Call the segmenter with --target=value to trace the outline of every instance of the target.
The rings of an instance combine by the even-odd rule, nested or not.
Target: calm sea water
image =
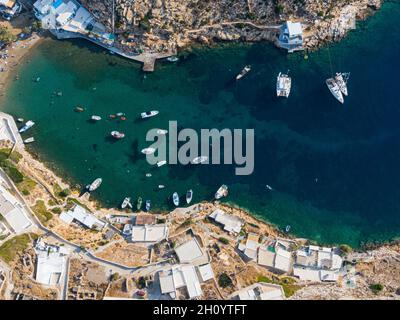
[[[36,49],[19,69],[19,80],[12,83],[1,104],[1,109],[16,116],[34,120],[37,124],[23,137],[34,136],[36,141],[30,148],[52,167],[76,184],[85,185],[97,177],[103,177],[103,184],[94,195],[106,206],[117,207],[125,196],[150,198],[155,209],[170,208],[169,196],[175,191],[183,195],[189,187],[194,189],[194,201],[210,199],[221,184],[226,183],[231,188],[228,200],[281,227],[290,224],[294,234],[324,242],[357,245],[362,241],[383,240],[400,235],[400,106],[399,99],[400,47],[399,2],[385,3],[380,12],[366,22],[360,23],[357,30],[340,43],[330,46],[333,71],[350,71],[349,95],[343,106],[336,102],[327,89],[324,82],[331,72],[327,48],[311,54],[306,61],[302,53],[288,55],[268,44],[238,45],[223,45],[213,49],[197,49],[186,53],[178,64],[158,63],[156,73],[143,75],[138,64],[113,56],[85,42],[48,40]],[[255,170],[251,176],[235,176],[233,166],[187,166],[175,165],[151,168],[139,151],[146,146],[145,135],[150,128],[167,128],[169,120],[177,120],[179,128],[254,128],[256,137]],[[275,83],[278,72],[289,70],[293,80],[291,97],[287,100],[275,98]],[[136,121],[141,111],[159,109],[160,115],[147,121]],[[232,80],[245,64],[252,64],[252,71],[239,83]],[[126,138],[116,142],[108,137],[111,130],[125,131]],[[107,115],[124,111],[127,115],[127,121],[110,120]],[[92,114],[100,115],[104,119],[96,124],[88,121]],[[82,113],[73,112],[77,104],[87,109]],[[167,185],[164,190],[156,190],[158,184]],[[271,192],[266,187],[266,183],[275,189]],[[62,91],[62,97],[53,94]],[[32,81],[39,76],[40,82]],[[144,176],[150,172],[153,177]]]

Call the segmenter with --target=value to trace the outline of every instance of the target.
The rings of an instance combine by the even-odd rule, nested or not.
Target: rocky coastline
[[[221,0],[217,1],[201,0],[190,0],[186,1],[172,0],[141,0],[132,2],[128,0],[82,0],[83,5],[102,23],[107,27],[110,32],[114,31],[117,36],[117,47],[127,52],[153,52],[174,51],[182,48],[186,48],[196,43],[207,45],[221,41],[240,41],[244,42],[275,41],[279,29],[277,27],[288,20],[303,22],[304,48],[308,50],[314,50],[327,43],[340,40],[347,35],[348,31],[354,29],[356,25],[356,20],[363,20],[380,9],[383,0],[327,0],[323,1],[307,0],[271,0],[267,1],[247,0]]]

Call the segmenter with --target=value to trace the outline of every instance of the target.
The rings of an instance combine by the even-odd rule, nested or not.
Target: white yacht
[[[121,208],[124,209],[127,207],[132,208],[131,199],[130,197],[126,197],[123,201],[121,205]]]
[[[156,149],[151,147],[147,147],[149,148],[145,148],[141,150],[142,153],[147,155],[152,154],[156,151]]]
[[[24,126],[20,129],[19,128],[19,133],[22,133],[26,131],[32,127],[35,123],[32,121],[30,120],[26,122]]]
[[[223,184],[217,191],[215,195],[215,199],[217,199],[217,200],[223,197],[226,197],[228,194],[228,189],[227,185]]]
[[[168,130],[161,129],[157,129],[156,133],[159,135],[166,135],[168,132]]]
[[[333,96],[341,103],[343,104],[344,103],[344,99],[341,91],[338,84],[337,83],[333,78],[330,78],[326,80],[326,84],[328,87]]]
[[[94,180],[91,184],[86,186],[87,190],[90,192],[94,191],[95,190],[100,186],[102,182],[102,178],[98,178]]]
[[[206,156],[197,156],[199,157],[195,157],[191,162],[193,164],[199,164],[203,163],[208,160],[208,157]]]
[[[277,78],[277,82],[276,87],[277,97],[284,97],[288,98],[289,95],[291,90],[291,78],[287,75],[289,74],[283,74],[280,72]]]
[[[348,96],[347,82],[349,78],[350,74],[351,73],[336,73],[335,78],[335,80],[341,92],[346,96]]]
[[[149,111],[143,112],[141,113],[141,117],[142,119],[149,118],[155,116],[160,112],[156,110],[151,110],[153,111]]]
[[[251,71],[251,65],[246,65],[236,77],[236,80],[239,80],[249,72]]]
[[[160,167],[168,163],[167,162],[166,160],[161,160],[163,161],[159,161],[156,163],[158,167]]]

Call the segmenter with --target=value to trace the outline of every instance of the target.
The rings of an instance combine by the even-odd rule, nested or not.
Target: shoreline
[[[23,154],[23,158],[26,162],[24,165],[26,170],[34,176],[35,180],[39,180],[41,184],[46,186],[50,190],[55,185],[48,184],[48,180],[52,181],[63,188],[74,190],[73,182],[59,173],[64,170],[55,168],[51,168],[50,161],[40,160],[40,156],[25,147],[23,151],[17,150]],[[32,37],[23,41],[17,47],[9,49],[9,55],[15,55],[13,62],[16,64],[0,74],[0,79],[1,83],[0,94],[7,88],[20,63],[24,62],[27,57],[36,46],[46,39],[44,37],[36,34]],[[223,203],[223,205],[240,211],[251,218],[256,220],[260,223],[265,224],[274,229],[281,234],[296,239],[296,235],[289,233],[290,234],[282,233],[279,227],[271,222],[265,217],[256,214],[247,209],[233,202],[228,200],[228,203]],[[88,206],[94,211],[101,213],[109,213],[124,214],[124,212],[113,207],[109,208],[105,206],[97,198],[84,200],[84,204]],[[378,245],[376,242],[366,243],[366,246],[383,246],[389,243],[396,243],[396,238],[381,241]],[[318,243],[318,240],[309,239],[310,242]],[[363,245],[359,245],[356,247],[362,249]],[[199,203],[208,203],[208,201],[203,201]],[[248,41],[242,43],[248,45]],[[72,194],[75,197],[76,190]],[[82,199],[77,198],[81,201]]]

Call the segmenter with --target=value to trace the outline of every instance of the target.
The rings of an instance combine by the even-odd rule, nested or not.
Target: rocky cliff
[[[187,46],[194,42],[208,44],[214,41],[251,41],[274,40],[276,36],[276,26],[287,20],[302,21],[305,27],[306,47],[314,48],[326,41],[337,40],[341,38],[351,29],[355,27],[355,20],[364,18],[379,8],[383,0],[82,0],[82,2],[110,31],[114,31],[118,36],[118,45],[126,51],[131,52],[174,50],[178,48]]]

